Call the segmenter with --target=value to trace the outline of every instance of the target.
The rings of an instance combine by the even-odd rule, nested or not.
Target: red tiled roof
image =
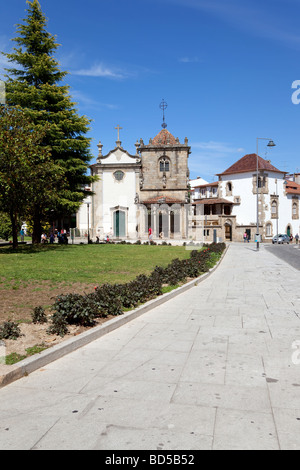
[[[218,180],[217,182],[202,184],[203,185],[194,186],[194,188],[201,188],[212,187],[212,186],[214,187],[219,185],[219,184]]]
[[[296,183],[291,181],[287,181],[286,184],[286,193],[291,194],[296,194],[300,195],[300,185]]]
[[[242,173],[247,172],[256,171],[257,167],[257,154],[249,154],[244,156],[222,173],[218,174],[218,176],[237,173]],[[258,169],[260,170],[275,171],[273,172],[286,173],[279,170],[270,163],[270,161],[264,159],[258,156]]]
[[[204,198],[202,199],[194,201],[193,204],[221,204],[234,204],[233,202],[225,199],[219,198]]]
[[[157,197],[153,197],[145,201],[140,201],[141,204],[183,204],[185,201],[172,198],[171,198],[167,196],[155,196]]]
[[[178,145],[179,142],[175,138],[167,129],[162,129],[159,133],[152,141],[152,145],[157,146],[159,146],[164,145],[162,146],[169,145]]]

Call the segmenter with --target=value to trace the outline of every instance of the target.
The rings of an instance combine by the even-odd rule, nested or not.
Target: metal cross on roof
[[[168,105],[164,100],[164,98],[160,104],[160,109],[164,110],[163,111],[163,122],[162,127],[164,130],[167,126],[167,124],[165,122],[165,116],[164,112],[166,108],[167,110]]]
[[[120,125],[119,125],[116,127],[115,128],[118,132],[118,140],[116,141],[117,147],[121,147],[121,143],[122,143],[120,140],[120,130],[124,128],[120,127]]]
[[[114,128],[118,131],[118,141],[120,141],[120,130],[123,129],[123,128],[118,125],[118,126]]]

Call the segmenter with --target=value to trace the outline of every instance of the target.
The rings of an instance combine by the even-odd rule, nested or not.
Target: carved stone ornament
[[[163,182],[163,188],[166,188],[167,182],[166,174],[164,172],[162,180]]]
[[[139,180],[140,188],[141,189],[143,188],[144,180],[142,172],[140,172],[140,177],[139,175],[140,182]]]

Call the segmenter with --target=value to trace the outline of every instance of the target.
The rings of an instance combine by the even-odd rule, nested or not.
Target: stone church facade
[[[118,135],[115,148],[106,155],[102,154],[102,143],[98,143],[99,153],[96,163],[90,167],[92,174],[99,176],[98,181],[93,184],[91,197],[86,200],[77,214],[77,227],[87,238],[103,240],[107,237],[114,240],[147,240],[150,229],[154,240],[178,240],[189,242],[242,241],[245,233],[251,242],[255,240],[258,222],[262,241],[272,241],[273,236],[279,233],[286,233],[293,236],[300,233],[300,177],[291,178],[286,173],[279,170],[268,161],[254,154],[246,155],[218,175],[218,181],[210,183],[200,179],[195,182],[189,180],[189,172],[188,161],[191,150],[186,137],[182,143],[164,127],[161,131],[146,144],[141,138],[135,145],[137,152],[133,155],[124,150]]]
[[[154,238],[167,239],[187,239],[188,225],[186,206],[189,195],[189,178],[188,159],[191,152],[187,138],[182,143],[164,128],[146,145],[142,139],[135,144],[136,154],[132,155],[122,148],[121,142],[118,137],[115,148],[106,155],[102,155],[102,143],[98,144],[99,153],[96,163],[90,167],[92,175],[98,175],[98,181],[92,185],[92,203],[88,205],[89,215],[89,227],[94,238],[104,239],[107,235],[112,239],[147,239],[150,227]],[[81,210],[86,210],[85,204]]]

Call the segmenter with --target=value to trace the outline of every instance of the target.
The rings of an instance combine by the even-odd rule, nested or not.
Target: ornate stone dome
[[[179,139],[177,139],[166,129],[162,129],[152,141],[153,142],[151,142],[153,146],[163,146],[168,145],[172,146],[180,144],[179,143]]]

